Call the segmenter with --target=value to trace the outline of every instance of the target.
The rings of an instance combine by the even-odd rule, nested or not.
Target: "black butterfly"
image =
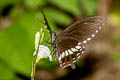
[[[85,49],[84,44],[85,44],[93,38],[95,37],[95,36],[103,26],[105,21],[106,21],[106,18],[102,16],[95,16],[86,18],[82,20],[80,20],[74,23],[68,27],[62,32],[57,36],[56,37],[56,33],[51,31],[44,13],[43,13],[45,21],[45,23],[47,26],[47,28],[51,35],[52,42],[54,49],[54,53],[55,59],[59,61],[60,67],[64,68],[70,66],[74,69],[75,69],[74,61],[75,63],[85,51]]]

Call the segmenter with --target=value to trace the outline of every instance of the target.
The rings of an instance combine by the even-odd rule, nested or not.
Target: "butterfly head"
[[[54,43],[56,37],[56,33],[55,32],[51,32],[52,39],[52,43]]]

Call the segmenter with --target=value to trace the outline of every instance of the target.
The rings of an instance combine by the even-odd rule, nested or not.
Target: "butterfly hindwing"
[[[57,47],[55,51],[55,53],[59,53],[54,55],[59,57],[55,57],[57,58],[57,61],[58,59],[61,67],[66,67],[71,66],[71,67],[75,65],[72,63],[76,62],[80,57],[82,53],[83,55],[84,51],[84,48],[81,43],[82,42],[80,42],[77,40],[73,38],[69,38],[65,37],[67,38],[62,38],[57,41],[56,46]]]

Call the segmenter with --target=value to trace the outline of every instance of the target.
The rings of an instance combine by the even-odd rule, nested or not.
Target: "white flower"
[[[42,28],[41,28],[39,33],[38,31],[35,35],[35,49],[36,51],[39,45],[42,41],[44,37],[44,32]]]
[[[42,28],[41,27],[40,34],[40,41],[41,43],[44,37],[44,32]]]
[[[38,31],[35,35],[35,50],[37,50],[39,44],[40,38],[40,33]]]
[[[52,57],[50,53],[51,53],[48,47],[43,45],[40,45],[39,47],[37,61],[36,59],[36,63],[41,59],[45,58],[49,58],[50,61],[52,61]],[[35,51],[33,55],[36,55],[36,51]]]

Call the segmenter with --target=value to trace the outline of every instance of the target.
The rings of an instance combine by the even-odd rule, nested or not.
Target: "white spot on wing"
[[[75,58],[72,59],[75,60]]]
[[[66,56],[68,56],[69,55],[67,49],[65,52]]]
[[[85,40],[84,39],[83,44],[88,42]]]
[[[69,48],[68,52],[71,54],[73,54],[73,53]]]
[[[65,62],[62,64],[65,65]]]
[[[81,55],[79,54],[81,53],[77,53],[77,56]]]
[[[81,46],[77,46],[74,48],[79,49],[81,48]]]
[[[59,57],[59,62],[61,59],[61,54]]]
[[[74,52],[79,50],[76,50],[78,49],[72,48],[70,49]]]
[[[82,48],[79,50],[82,51]]]
[[[78,56],[78,60],[80,57],[81,56]]]
[[[92,37],[95,37],[95,34],[92,34]]]
[[[78,45],[81,45],[81,42],[79,42]]]
[[[71,61],[68,61],[68,65],[70,62]]]
[[[75,60],[72,62],[75,63],[77,61]]]
[[[64,68],[66,67],[68,66],[64,66]]]
[[[61,53],[62,58],[65,56],[64,52],[62,52],[62,55]]]
[[[83,48],[85,49],[84,45]]]
[[[71,64],[68,64],[69,67]]]
[[[90,38],[86,39],[89,41],[92,39]]]
[[[82,51],[82,55],[84,52],[85,51]]]
[[[98,30],[96,30],[96,33],[98,33]]]

